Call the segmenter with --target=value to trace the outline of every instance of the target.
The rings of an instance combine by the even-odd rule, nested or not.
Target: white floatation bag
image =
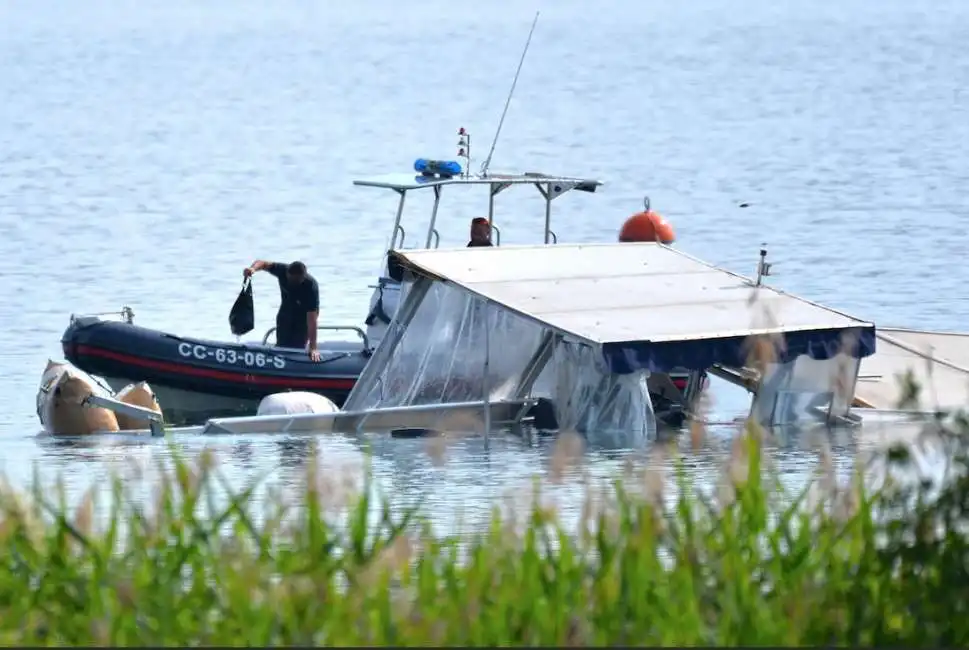
[[[49,359],[41,380],[37,396],[37,412],[42,425],[47,432],[57,435],[83,435],[99,432],[115,432],[119,430],[119,424],[113,411],[99,407],[85,407],[82,402],[92,394],[108,397],[112,396],[110,392],[93,379],[90,375],[66,362],[56,362]]]
[[[257,410],[257,415],[286,415],[302,413],[336,413],[340,410],[331,400],[324,396],[316,393],[295,391],[271,394],[262,399]]]
[[[116,399],[124,403],[149,409],[161,414],[161,408],[153,391],[145,380],[137,383],[129,384],[116,394]],[[150,424],[148,420],[117,413],[116,417],[121,430],[131,430],[148,428]]]

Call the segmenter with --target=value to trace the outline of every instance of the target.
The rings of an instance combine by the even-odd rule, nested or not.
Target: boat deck
[[[859,340],[853,356],[864,357],[874,350],[875,329],[872,324],[768,286],[754,286],[751,280],[693,257],[677,249],[654,243],[628,243],[620,244],[559,244],[555,246],[503,246],[499,248],[410,250],[391,253],[401,267],[456,287],[567,337],[600,347],[611,370],[621,374],[641,369],[664,373],[676,368],[704,370],[716,364],[741,368],[748,358],[750,336],[781,335],[787,356],[810,353],[817,358],[823,348],[834,353],[846,333],[857,333]]]
[[[922,387],[919,408],[947,410],[969,406],[969,333],[934,332],[897,328],[878,328],[876,353],[863,359],[855,392],[857,405],[877,409],[898,409],[904,390],[900,379],[909,368],[916,382]]]

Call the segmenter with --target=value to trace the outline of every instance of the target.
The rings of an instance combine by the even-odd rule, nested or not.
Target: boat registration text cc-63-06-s
[[[230,365],[243,365],[252,367],[263,368],[272,366],[278,369],[286,368],[286,360],[282,357],[261,352],[245,351],[239,351],[234,349],[208,346],[200,344],[191,344],[187,342],[180,342],[177,347],[180,356],[202,360],[214,360],[218,363]]]

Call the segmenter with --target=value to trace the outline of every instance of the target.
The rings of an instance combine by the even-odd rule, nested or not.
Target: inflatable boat
[[[277,347],[266,343],[272,330],[259,342],[231,342],[185,337],[135,325],[129,318],[120,321],[93,316],[73,316],[61,339],[65,358],[79,369],[102,378],[116,391],[133,382],[147,381],[154,389],[168,423],[197,424],[208,418],[255,411],[263,398],[270,394],[288,391],[307,391],[324,395],[339,406],[343,404],[372,353],[366,334],[358,328],[323,327],[319,329],[356,329],[361,341],[319,341],[320,362],[311,361],[305,350]]]

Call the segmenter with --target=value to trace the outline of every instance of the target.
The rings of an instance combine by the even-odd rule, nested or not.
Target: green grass
[[[38,490],[24,498],[6,490],[0,505],[0,541],[4,547],[0,577],[0,643],[11,645],[836,645],[959,646],[969,641],[969,557],[964,522],[969,506],[969,479],[957,473],[927,500],[928,485],[886,485],[876,493],[864,488],[860,477],[848,486],[826,488],[823,500],[809,506],[804,494],[780,496],[779,482],[762,467],[761,434],[751,429],[743,435],[716,501],[702,498],[679,470],[677,497],[664,500],[654,479],[629,476],[615,480],[605,504],[586,504],[582,533],[565,530],[548,510],[535,506],[518,528],[496,512],[488,529],[474,537],[435,539],[417,509],[395,514],[368,489],[334,522],[325,513],[319,478],[309,474],[299,507],[276,510],[257,525],[249,501],[255,487],[234,495],[224,507],[214,505],[223,488],[209,455],[192,462],[178,459],[151,512],[125,500],[121,481],[116,483],[108,522],[94,526],[95,504],[89,498],[73,511]],[[965,422],[933,434],[949,443],[954,466],[966,468]],[[888,462],[906,463],[906,452],[893,449]]]

